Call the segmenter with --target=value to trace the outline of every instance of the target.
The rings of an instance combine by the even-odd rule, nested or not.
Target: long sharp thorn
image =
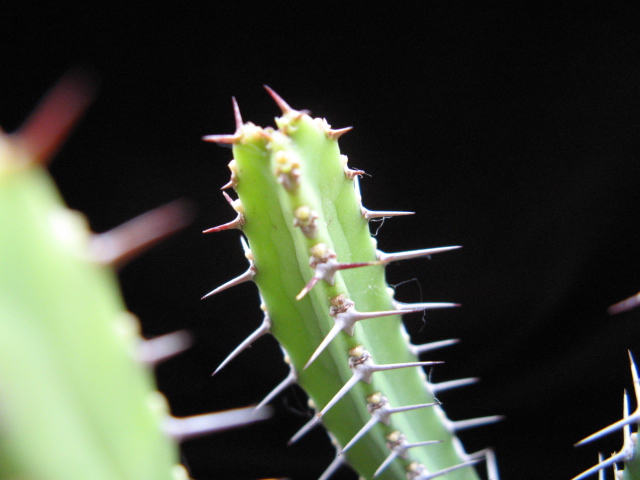
[[[403,314],[417,313],[425,310],[425,308],[408,309],[399,311],[397,310],[387,311],[365,312],[360,312],[351,307],[345,311],[339,313],[334,316],[336,323],[339,323],[344,331],[351,336],[353,336],[355,324],[359,321]]]
[[[462,306],[458,303],[444,302],[430,302],[416,303],[408,304],[394,301],[394,306],[398,311],[399,314],[408,312],[402,312],[414,309],[420,311],[430,309],[453,308]]]
[[[390,416],[393,414],[439,405],[439,403],[433,403],[396,407],[390,407],[385,396],[372,401],[377,403],[371,404],[372,400],[368,399],[369,403],[368,408],[372,416],[372,417],[351,440],[343,449],[340,453],[341,454],[347,451],[350,447],[373,427],[377,422],[382,422],[388,425],[390,422]]]
[[[293,112],[296,112],[296,110],[290,107],[286,101],[281,97],[272,89],[266,85],[262,85],[264,87],[280,109],[284,115],[285,114]]]
[[[112,265],[119,268],[138,256],[161,240],[187,226],[193,218],[192,211],[190,204],[183,200],[176,200],[138,216],[106,232],[92,236],[90,246],[90,255],[99,263]]]
[[[150,339],[144,340],[138,345],[137,358],[141,361],[149,365],[154,366],[190,348],[193,338],[186,330],[180,330]]]
[[[430,366],[445,363],[441,361],[431,361],[429,362],[413,362],[393,364],[375,365],[371,366],[371,371],[373,372],[382,371],[386,371],[409,367],[424,366]]]
[[[478,383],[480,379],[476,377],[471,378],[466,378],[436,383],[431,383],[430,386],[434,394],[442,392],[448,390]]]
[[[475,459],[442,469],[434,473],[422,472],[415,476],[411,477],[414,480],[430,480],[446,474],[459,469],[472,466],[480,462],[482,459]]]
[[[339,129],[332,129],[328,130],[327,134],[330,139],[336,140],[346,133],[352,130],[353,128],[351,125],[350,127],[346,127]]]
[[[353,348],[350,352],[357,351],[357,353],[352,353],[349,361],[349,365],[353,372],[352,376],[326,405],[316,416],[319,419],[359,381],[361,380],[367,383],[371,383],[371,378],[372,374],[378,371],[385,371],[408,367],[433,365],[444,362],[415,362],[395,364],[377,365],[373,363],[370,353],[363,349],[361,345]]]
[[[174,417],[166,417],[163,427],[167,434],[178,441],[183,441],[190,438],[244,425],[252,423],[269,418],[272,413],[270,409],[266,409],[254,416],[252,407],[247,407],[238,409],[180,418]]]
[[[316,349],[310,358],[304,366],[303,370],[306,370],[317,358],[328,345],[338,334],[343,328],[342,324],[336,322],[330,331],[321,343]]]
[[[398,453],[394,451],[392,451],[374,473],[372,478],[376,478],[380,474],[398,457]]]
[[[207,135],[202,137],[203,141],[211,142],[219,144],[228,145],[237,144],[240,140],[240,135],[236,134],[215,134],[213,135]]]
[[[353,310],[352,315],[356,322],[363,320],[397,315],[401,313],[404,314],[416,313],[421,312],[429,307],[424,308],[418,308],[402,310],[401,311],[395,310],[387,311],[365,312],[360,312]]]
[[[96,81],[87,73],[79,70],[68,73],[60,79],[41,101],[34,111],[13,135],[28,151],[35,162],[46,163],[51,159],[84,111],[92,101],[96,90]]]
[[[284,390],[290,386],[296,383],[297,379],[297,375],[292,365],[290,371],[286,378],[271,391],[255,408],[254,412],[260,409],[274,398]]]
[[[387,264],[391,262],[421,257],[452,250],[462,248],[462,246],[447,246],[445,247],[440,247],[424,249],[393,253],[389,254],[381,251],[377,252],[379,260],[384,263]]]
[[[593,441],[601,438],[609,434],[624,428],[626,426],[631,424],[640,422],[640,416],[633,415],[622,419],[614,423],[583,439],[575,444],[574,446],[580,446]]]
[[[306,424],[301,427],[296,434],[294,434],[287,444],[291,445],[296,442],[312,429],[319,423],[319,417],[314,415]]]
[[[230,222],[214,227],[204,230],[203,233],[214,233],[226,230],[233,229],[239,229],[244,224],[244,220],[239,215],[237,218]]]
[[[334,459],[331,463],[323,473],[317,480],[328,480],[340,467],[344,462],[344,458],[338,455]]]
[[[618,314],[632,309],[636,307],[640,304],[640,292],[636,294],[609,307],[606,311],[611,315]]]
[[[201,301],[220,292],[232,287],[249,281],[253,281],[255,274],[255,268],[252,264],[244,273],[225,283],[216,288],[202,297],[201,296]]]
[[[242,137],[242,130],[243,124],[238,105],[235,97],[232,97],[232,103],[233,107],[236,130],[233,134],[225,134],[207,135],[202,137],[202,140],[209,142],[213,142],[218,144],[227,145],[231,145],[239,143]]]
[[[327,413],[342,397],[346,395],[351,388],[361,379],[360,376],[354,373],[354,374],[326,405],[320,412],[316,414],[316,418],[319,419]]]
[[[241,235],[240,240],[245,256],[249,261],[249,267],[247,271],[235,278],[218,287],[201,298],[201,300],[209,297],[234,286],[249,281],[253,281],[256,271],[251,251],[244,237]]]
[[[490,480],[500,480],[498,468],[495,454],[493,448],[489,447],[475,452],[470,454],[464,453],[461,457],[466,460],[469,459],[476,459],[480,460],[484,459],[486,463],[487,479]]]
[[[493,448],[486,448],[485,458],[487,471],[487,476],[488,480],[500,480],[500,477],[497,462],[496,456]]]
[[[631,428],[629,423],[624,428],[623,432],[624,436],[624,442],[622,452],[626,452],[627,454],[633,456],[634,452],[634,447],[633,442],[631,438]],[[623,400],[623,414],[625,418],[628,418],[630,414],[629,409],[629,402],[627,393],[625,388]]]
[[[343,454],[348,450],[363,436],[374,426],[379,422],[379,417],[373,416],[354,436],[343,448],[339,453],[339,456]]]
[[[622,429],[626,432],[630,424],[640,422],[640,408],[639,406],[632,415],[625,414],[624,418],[606,427],[576,443],[575,446],[579,446],[603,437],[618,430]],[[625,390],[624,404],[626,409],[628,405],[627,395]]]
[[[251,345],[255,341],[262,336],[266,334],[270,333],[271,323],[270,319],[266,314],[260,327],[253,332],[232,351],[216,369],[212,374],[212,376],[219,372],[223,368],[240,353]]]
[[[233,179],[232,179],[221,187],[220,186],[220,190],[225,190],[234,187],[234,183]]]
[[[380,371],[385,371],[408,367],[423,366],[429,366],[445,362],[414,362],[394,364],[376,365],[373,361],[370,353],[363,349],[361,354],[357,356],[351,356],[349,360],[350,366],[359,379],[367,383],[371,383],[371,377],[373,373]],[[359,349],[363,347],[355,347]]]
[[[490,424],[498,422],[503,420],[505,416],[498,415],[491,416],[481,417],[472,419],[457,421],[452,421],[448,420],[445,423],[450,432],[454,433],[462,430]]]
[[[628,353],[629,356],[633,383],[637,409],[635,413],[637,413],[640,409],[640,382],[638,376],[637,368],[632,355],[630,351]]]
[[[407,454],[407,450],[417,447],[422,446],[436,444],[443,442],[440,440],[435,440],[425,441],[413,443],[407,443],[403,436],[403,439],[397,444],[392,447],[392,452],[385,460],[376,471],[373,476],[374,478],[384,471],[393,460],[398,457],[406,458]]]
[[[614,464],[620,461],[625,461],[621,452],[601,462],[578,475],[572,478],[571,480],[581,480]]]
[[[424,441],[406,444],[405,448],[408,448],[406,449],[429,445],[442,443],[442,440],[430,440],[428,441]]]
[[[433,350],[457,344],[461,340],[457,339],[449,339],[441,341],[432,342],[420,345],[416,345],[410,344],[409,347],[410,352],[415,355],[418,356],[423,353]]]
[[[429,407],[440,405],[439,401],[434,403],[430,403],[413,405],[397,407],[389,408],[388,410],[390,414],[408,411]]]
[[[349,269],[370,266],[379,265],[382,263],[379,261],[369,261],[371,262],[367,262],[345,263],[340,263],[336,264],[335,269],[338,270],[344,270]]]
[[[231,206],[237,213],[236,218],[230,222],[203,231],[203,233],[211,233],[236,228],[240,229],[245,223],[244,217],[241,211],[241,207],[235,204],[240,201],[238,200],[234,202],[231,198],[227,193],[223,191],[223,195],[227,201]]]
[[[310,279],[310,280],[296,297],[295,296],[296,300],[300,300],[317,284],[320,279],[320,278],[315,276]]]
[[[376,218],[383,218],[401,216],[406,216],[415,214],[415,212],[403,211],[374,211],[364,208],[366,207],[361,207],[361,211],[362,217],[366,219],[366,220],[370,220]]]

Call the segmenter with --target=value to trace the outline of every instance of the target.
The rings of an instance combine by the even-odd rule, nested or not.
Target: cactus
[[[119,264],[146,245],[185,225],[185,209],[175,202],[104,234],[92,235],[83,216],[65,207],[44,165],[90,98],[87,78],[71,75],[61,81],[38,110],[15,135],[0,134],[0,334],[0,478],[56,480],[78,478],[107,479],[187,479],[187,472],[180,464],[177,440],[266,417],[249,413],[253,409],[183,418],[170,416],[163,397],[155,389],[152,373],[145,364],[154,364],[188,346],[184,331],[148,341],[140,339],[138,321],[127,311],[119,292],[112,264]]]
[[[233,146],[233,159],[229,165],[232,178],[221,189],[233,188],[239,197],[235,200],[223,192],[236,214],[232,221],[204,231],[208,233],[239,228],[247,238],[241,242],[250,266],[246,272],[209,293],[205,298],[250,280],[258,286],[264,314],[261,326],[231,353],[216,372],[261,335],[271,333],[281,345],[291,373],[260,403],[259,408],[288,386],[297,383],[308,393],[315,414],[289,442],[295,442],[320,422],[327,428],[338,453],[322,478],[327,478],[343,463],[348,463],[364,478],[426,478],[477,479],[473,465],[486,458],[489,479],[499,476],[491,448],[468,455],[455,434],[459,430],[498,421],[499,415],[454,422],[447,418],[436,397],[439,391],[475,382],[470,378],[438,385],[428,381],[421,368],[442,363],[417,359],[423,354],[454,342],[448,341],[418,346],[412,345],[402,326],[401,315],[457,305],[452,303],[428,303],[406,304],[395,301],[385,281],[384,267],[391,262],[428,256],[460,247],[441,247],[395,253],[379,252],[368,228],[371,218],[402,216],[412,212],[370,211],[362,205],[357,181],[364,171],[348,168],[346,156],[341,154],[336,141],[351,128],[332,129],[326,121],[290,107],[281,97],[266,87],[283,113],[276,121],[277,128],[263,128],[243,121],[234,99],[236,130],[232,135],[209,135],[204,140]]]

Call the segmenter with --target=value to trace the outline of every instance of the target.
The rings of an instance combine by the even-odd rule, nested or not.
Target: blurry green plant
[[[246,409],[186,418],[171,417],[163,396],[156,391],[150,366],[188,347],[188,337],[183,331],[146,341],[140,337],[138,321],[124,306],[113,268],[139,252],[145,246],[185,225],[188,215],[182,203],[169,204],[99,236],[91,233],[83,216],[65,206],[46,169],[46,162],[92,97],[88,79],[72,74],[61,81],[17,134],[8,135],[0,132],[0,479],[42,480],[97,479],[174,480],[189,477],[180,464],[177,440],[265,417]]]

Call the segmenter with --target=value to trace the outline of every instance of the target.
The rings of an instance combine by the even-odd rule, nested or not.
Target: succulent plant
[[[326,120],[292,108],[268,86],[267,89],[283,113],[276,121],[277,128],[263,128],[243,121],[234,99],[236,131],[229,135],[209,135],[205,140],[234,146],[230,181],[221,188],[236,191],[237,200],[222,192],[236,213],[234,220],[210,229],[206,233],[240,228],[243,249],[250,266],[244,273],[210,292],[205,298],[245,281],[253,281],[258,287],[264,316],[260,327],[235,349],[216,371],[258,338],[269,332],[280,342],[290,374],[261,402],[260,407],[294,382],[306,390],[315,413],[290,442],[295,442],[320,423],[326,427],[336,447],[336,458],[321,478],[328,478],[342,463],[349,463],[363,478],[426,478],[475,479],[474,464],[486,459],[490,479],[498,476],[492,449],[467,454],[455,433],[460,430],[498,421],[499,415],[461,421],[448,420],[438,400],[438,392],[476,382],[473,378],[437,384],[430,382],[421,368],[442,362],[418,360],[425,353],[455,343],[452,339],[418,346],[411,344],[400,316],[432,309],[454,307],[455,303],[426,303],[406,304],[395,301],[385,278],[385,266],[392,262],[424,257],[460,247],[451,246],[392,253],[379,251],[369,229],[369,220],[407,215],[413,212],[371,211],[362,205],[358,181],[365,171],[349,168],[346,156],[340,153],[337,139],[351,128],[332,129]]]

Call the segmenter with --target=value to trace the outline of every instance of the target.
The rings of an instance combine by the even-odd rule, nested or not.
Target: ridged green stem
[[[356,324],[353,338],[342,331],[305,371],[304,366],[335,323],[330,313],[330,301],[341,294],[354,301],[358,312],[369,312],[394,310],[381,265],[366,266],[337,272],[332,286],[322,279],[300,301],[295,298],[315,273],[309,265],[312,247],[322,243],[337,254],[337,262],[376,262],[376,250],[354,189],[354,180],[346,174],[338,146],[327,123],[291,109],[276,121],[280,129],[263,129],[247,123],[236,133],[233,150],[234,187],[240,200],[244,223],[241,228],[248,240],[257,271],[255,278],[272,324],[271,332],[286,350],[298,375],[298,382],[306,391],[318,410],[322,409],[352,376],[348,363],[350,349],[361,345],[370,352],[376,364],[416,362],[417,358],[409,352],[400,315],[361,321]],[[440,407],[430,407],[391,415],[391,425],[378,424],[346,453],[347,461],[365,478],[369,478],[390,453],[385,436],[396,430],[404,434],[409,442],[441,440],[440,444],[410,449],[408,459],[396,459],[379,478],[404,480],[409,462],[417,461],[433,472],[463,462],[454,449],[453,436],[442,423]],[[393,407],[435,402],[435,398],[425,389],[424,374],[418,367],[374,373],[371,385],[360,382],[321,419],[341,447],[345,445],[371,417],[366,407],[368,396],[380,391]],[[296,223],[296,212],[301,206],[317,215],[314,234],[305,234]],[[441,478],[465,480],[478,479],[472,467],[464,467]]]

